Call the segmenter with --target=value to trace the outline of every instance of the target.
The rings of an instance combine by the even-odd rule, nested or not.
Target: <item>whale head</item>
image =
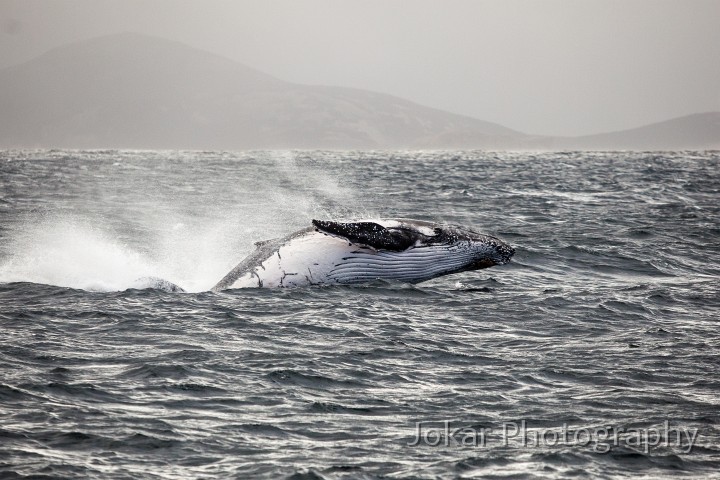
[[[444,275],[487,268],[508,263],[516,251],[512,247],[498,238],[480,233],[468,227],[423,221],[398,219],[344,223],[312,220],[316,230],[326,234],[343,238],[360,249],[367,248],[374,250],[375,254],[364,254],[358,249],[345,259],[347,263],[338,269],[353,274],[356,278],[373,276],[395,278],[414,283]],[[374,268],[382,263],[382,273]]]
[[[516,250],[505,242],[495,237],[480,233],[470,228],[457,225],[434,225],[433,230],[433,235],[419,240],[418,245],[433,245],[440,246],[452,252],[464,252],[467,263],[460,271],[471,271],[509,263]]]

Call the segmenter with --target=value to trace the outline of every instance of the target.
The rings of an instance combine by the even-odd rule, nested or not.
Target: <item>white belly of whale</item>
[[[319,232],[310,232],[281,246],[259,265],[242,275],[226,288],[266,287],[270,288],[328,284],[349,284],[364,283],[377,279],[394,280],[412,283],[421,282],[458,269],[467,261],[469,255],[454,249],[452,256],[447,254],[452,247],[441,246],[419,247],[400,252],[377,250],[350,243],[345,239],[329,236]]]

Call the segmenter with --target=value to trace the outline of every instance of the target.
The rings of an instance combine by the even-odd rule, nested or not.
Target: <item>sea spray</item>
[[[191,292],[206,291],[254,248],[254,242],[278,237],[309,224],[313,218],[360,218],[362,202],[351,184],[352,176],[339,165],[330,166],[306,153],[288,151],[245,153],[219,152],[203,155],[203,162],[197,161],[198,152],[92,152],[67,153],[47,160],[56,178],[73,178],[73,185],[63,184],[62,193],[53,202],[16,216],[15,221],[6,227],[8,239],[0,256],[0,282],[24,281],[91,290],[122,290],[134,286],[136,278],[149,276],[167,279]],[[216,175],[208,177],[204,172],[209,168],[216,169]]]
[[[81,219],[62,215],[60,216],[44,216],[32,222],[27,222],[18,227],[10,241],[10,248],[12,254],[0,262],[0,282],[17,282],[21,281],[69,287],[95,291],[122,290],[138,276],[138,272],[161,276],[166,272],[141,253],[112,237],[111,232],[104,231]]]

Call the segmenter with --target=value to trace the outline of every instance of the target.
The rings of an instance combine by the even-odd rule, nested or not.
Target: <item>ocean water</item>
[[[324,152],[37,151],[0,151],[0,477],[67,478],[368,478],[720,478],[720,152],[589,153],[387,152]],[[440,278],[420,285],[377,283],[362,286],[263,290],[207,291],[252,249],[253,242],[283,235],[319,219],[350,219],[403,217],[459,223],[501,238],[517,248],[512,264]],[[131,289],[134,279],[152,274],[175,282],[191,293]]]

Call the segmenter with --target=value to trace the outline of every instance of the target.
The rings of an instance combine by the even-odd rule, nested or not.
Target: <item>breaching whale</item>
[[[370,282],[377,279],[413,283],[417,283],[448,274],[481,269],[508,263],[514,254],[513,248],[497,238],[479,233],[465,227],[414,220],[393,219],[344,223],[329,221],[312,220],[313,225],[282,238],[257,242],[255,251],[243,260],[212,288],[213,291],[250,287],[288,287],[314,285],[355,284]]]

